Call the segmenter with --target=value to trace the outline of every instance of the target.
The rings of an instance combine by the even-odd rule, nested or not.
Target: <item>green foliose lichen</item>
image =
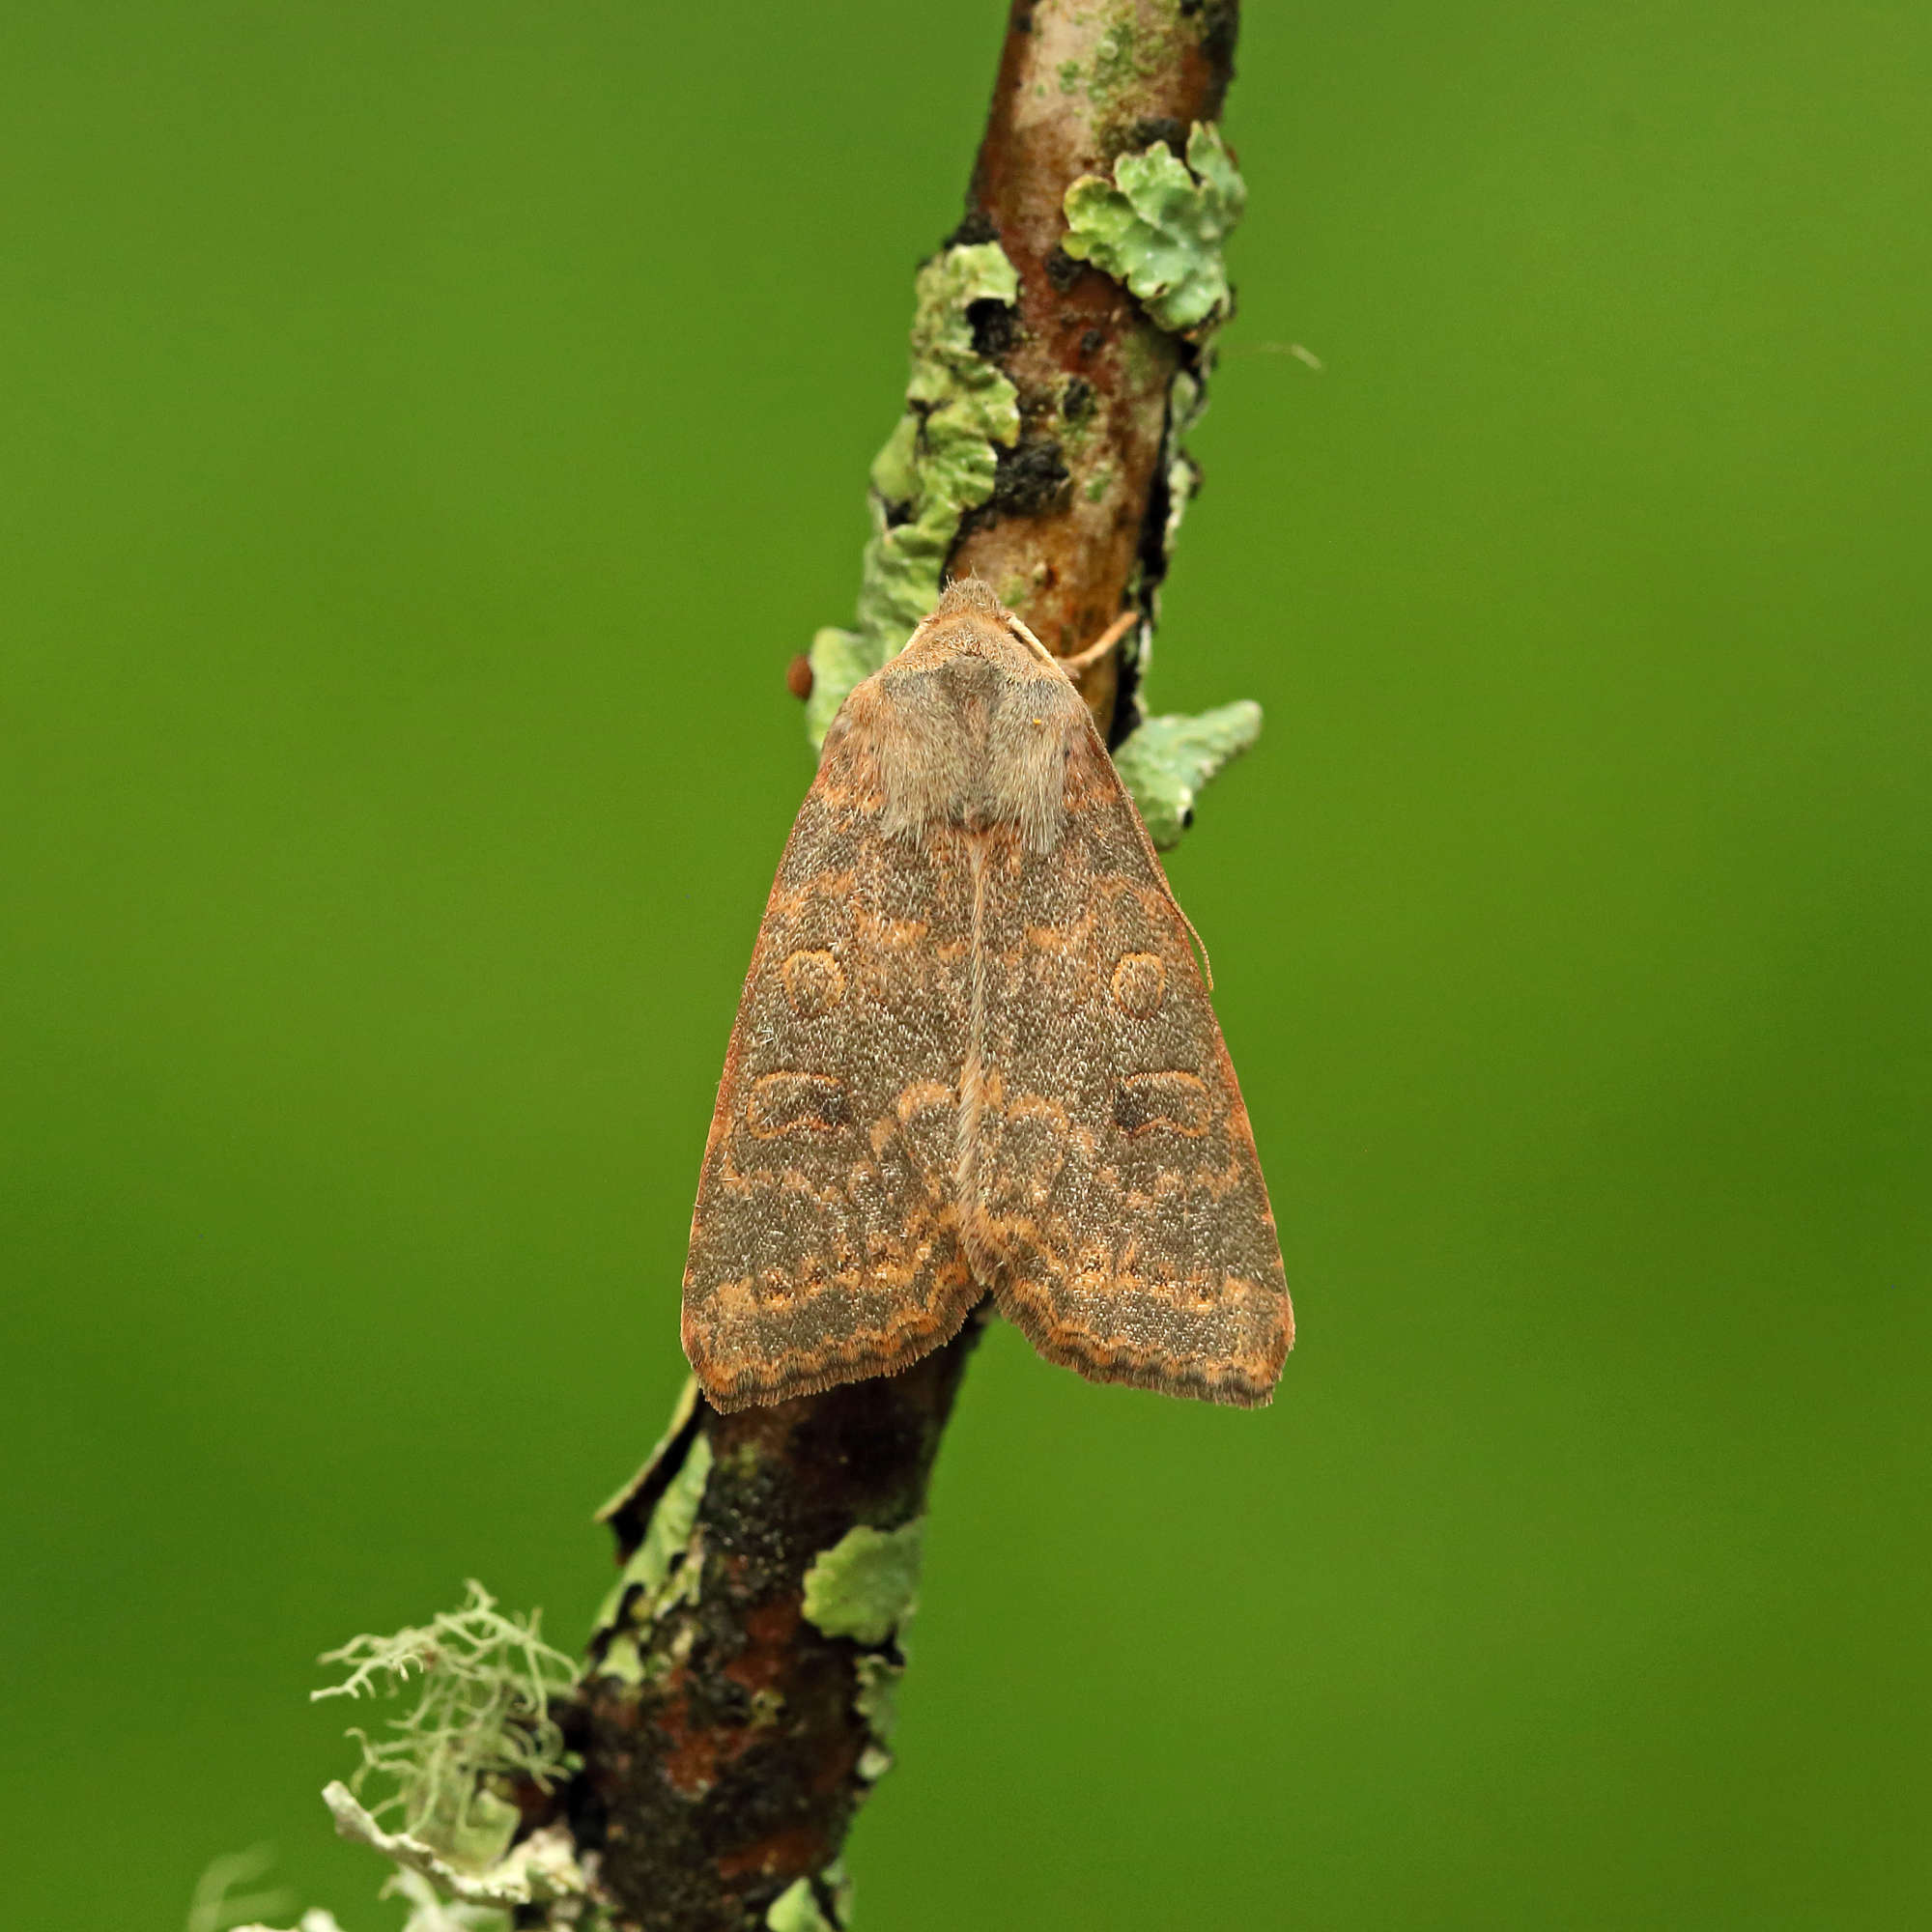
[[[837,1932],[835,1928],[819,1909],[809,1879],[800,1878],[785,1889],[767,1911],[766,1923],[771,1932]]]
[[[635,1687],[642,1683],[645,1675],[643,1659],[634,1633],[629,1630],[617,1630],[610,1635],[601,1656],[595,1662],[595,1676],[613,1678],[626,1685]]]
[[[892,1768],[893,1758],[890,1747],[897,1723],[896,1690],[904,1666],[890,1653],[873,1653],[860,1657],[856,1667],[859,1684],[853,1706],[867,1727],[869,1740],[858,1762],[859,1776],[873,1783]]]
[[[1061,245],[1068,256],[1089,261],[1129,288],[1160,328],[1195,339],[1203,338],[1232,313],[1233,298],[1221,248],[1245,208],[1246,187],[1214,125],[1196,123],[1189,135],[1184,164],[1163,140],[1117,159],[1112,182],[1096,174],[1078,177],[1065,191],[1063,206],[1070,232]]]
[[[988,299],[1011,306],[1017,299],[1017,273],[997,242],[952,246],[921,267],[917,277],[906,410],[872,465],[869,493],[873,530],[865,553],[855,626],[819,630],[808,653],[814,680],[806,710],[808,734],[817,746],[849,691],[896,652],[938,599],[944,564],[964,515],[993,496],[997,446],[1012,446],[1019,434],[1018,393],[998,366],[975,350],[969,308]]]
[[[1147,719],[1112,754],[1120,776],[1136,802],[1152,842],[1163,849],[1177,844],[1190,820],[1200,791],[1226,764],[1255,744],[1264,722],[1260,705],[1251,700],[1239,700],[1197,716],[1170,715]]]
[[[817,1886],[809,1878],[796,1879],[768,1909],[765,1922],[770,1932],[840,1932],[849,1922],[852,1888],[841,1861],[836,1861],[819,1874]],[[829,1918],[819,1902],[820,1891],[831,1900],[832,1912]]]
[[[654,1510],[643,1539],[622,1571],[622,1584],[641,1584],[649,1597],[662,1589],[674,1558],[684,1551],[694,1528],[713,1462],[710,1440],[700,1433],[694,1440],[684,1462]]]
[[[656,1504],[642,1539],[624,1567],[597,1620],[600,1629],[615,1622],[628,1593],[636,1586],[642,1592],[629,1617],[635,1623],[651,1614],[670,1593],[665,1589],[675,1559],[686,1553],[714,1460],[709,1439],[699,1433],[693,1441],[682,1464]]]
[[[628,1631],[678,1601],[682,1591],[695,1591],[698,1578],[691,1562],[683,1564],[672,1578],[674,1559],[687,1551],[713,1463],[710,1441],[700,1433],[694,1434],[681,1464],[657,1500],[639,1541],[599,1608],[594,1623],[591,1649],[596,1674],[614,1676],[632,1684],[642,1680],[641,1655]]]
[[[808,1571],[804,1582],[804,1615],[826,1634],[848,1636],[867,1645],[880,1645],[892,1638],[915,1606],[925,1520],[919,1517],[898,1529],[885,1532],[867,1525],[856,1526],[832,1548],[821,1552]]]

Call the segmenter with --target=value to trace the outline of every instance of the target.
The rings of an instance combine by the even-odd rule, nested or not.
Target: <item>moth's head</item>
[[[1034,660],[1051,669],[1054,662],[986,582],[974,576],[950,582],[934,609],[908,639],[907,654],[927,658],[964,654],[992,658],[1011,674],[1026,675],[1037,668]]]
[[[909,643],[936,646],[949,653],[962,650],[975,655],[1009,652],[1017,639],[1010,627],[1011,617],[989,585],[974,576],[949,582],[931,613],[921,624]]]
[[[928,622],[933,623],[970,611],[979,613],[997,623],[1007,622],[1009,615],[991,586],[977,577],[970,576],[951,581],[945,587]]]

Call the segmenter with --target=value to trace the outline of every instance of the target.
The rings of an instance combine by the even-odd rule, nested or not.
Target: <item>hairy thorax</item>
[[[935,824],[974,832],[1000,826],[1015,827],[1026,849],[1043,853],[1057,844],[1065,824],[1066,770],[1072,747],[1086,729],[1085,710],[1065,679],[1034,660],[1009,633],[969,611],[930,637],[921,637],[881,674],[851,736],[864,746],[870,785],[881,801],[881,830],[888,836],[916,842]]]

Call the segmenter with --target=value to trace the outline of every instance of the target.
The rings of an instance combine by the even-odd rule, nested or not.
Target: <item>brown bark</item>
[[[938,1443],[980,1325],[976,1321],[956,1339],[900,1375],[845,1385],[823,1394],[722,1416],[702,1402],[610,1519],[625,1560],[642,1538],[652,1511],[702,1434],[713,1461],[682,1562],[698,1567],[696,1587],[637,1635],[645,1669],[640,1685],[600,1674],[601,1637],[565,1730],[586,1765],[568,1800],[579,1844],[601,1851],[601,1878],[624,1923],[656,1932],[734,1932],[763,1924],[771,1903],[799,1878],[814,1881],[835,1859],[871,1779],[862,1762],[874,1740],[857,1705],[862,1657],[895,1668],[900,1661],[892,1637],[870,1644],[824,1634],[803,1615],[806,1572],[858,1524],[895,1530],[921,1515]]]
[[[922,1515],[931,1466],[979,1323],[903,1374],[722,1417],[701,1401],[610,1517],[625,1562],[701,1439],[712,1460],[694,1522],[655,1604],[619,1612],[638,1663],[614,1674],[608,1628],[596,1638],[577,1701],[559,1716],[585,1767],[562,1801],[581,1846],[596,1853],[617,1925],[660,1932],[751,1932],[786,1889],[805,1879],[828,1920],[838,1921],[823,1877],[879,1767],[857,1699],[866,1672],[897,1665],[895,1643],[827,1635],[804,1615],[806,1573],[857,1524],[890,1532]],[[1120,284],[1062,254],[1064,191],[1082,173],[1109,173],[1118,155],[1164,137],[1179,152],[1193,121],[1216,119],[1233,69],[1235,0],[1016,0],[959,240],[999,240],[1019,274],[1017,311],[993,303],[980,352],[998,361],[1018,389],[1023,425],[1017,447],[1001,455],[995,497],[964,522],[948,567],[987,579],[1060,655],[1074,655],[1129,607],[1151,618],[1168,503],[1164,462],[1170,384],[1195,350],[1153,326]],[[1130,721],[1131,697],[1108,656],[1086,678],[1088,700],[1115,741]]]
[[[1149,617],[1165,558],[1160,537],[1168,509],[1162,463],[1170,384],[1193,348],[1156,327],[1118,281],[1062,252],[1064,193],[1081,174],[1109,175],[1118,156],[1162,139],[1179,155],[1193,122],[1217,120],[1232,74],[1237,12],[1233,0],[1136,0],[1107,9],[1086,0],[1015,0],[960,240],[999,239],[1020,281],[1015,324],[987,349],[1018,389],[1022,427],[1017,447],[1002,454],[994,499],[967,520],[948,569],[985,578],[1055,653],[1070,657],[1100,635],[1131,598]],[[1128,729],[1111,656],[1086,676],[1082,688],[1110,745]]]

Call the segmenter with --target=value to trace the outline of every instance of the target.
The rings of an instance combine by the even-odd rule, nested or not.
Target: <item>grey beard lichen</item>
[[[523,1621],[501,1615],[490,1594],[472,1579],[460,1608],[438,1614],[429,1625],[384,1636],[361,1635],[318,1661],[348,1667],[344,1681],[313,1693],[313,1698],[394,1696],[415,1679],[414,1702],[378,1737],[352,1727],[364,1758],[349,1784],[357,1799],[372,1776],[394,1787],[369,1813],[398,1812],[402,1832],[461,1868],[481,1869],[504,1855],[518,1819],[517,1807],[494,1788],[503,1778],[526,1778],[547,1793],[573,1769],[549,1708],[551,1698],[570,1690],[576,1675],[574,1661],[542,1641],[538,1615]]]
[[[405,1714],[388,1721],[380,1737],[352,1726],[363,1758],[349,1783],[331,1782],[323,1794],[340,1835],[377,1851],[394,1866],[382,1895],[401,1897],[410,1909],[404,1932],[495,1932],[533,1906],[544,1909],[546,1925],[589,1931],[606,1923],[589,1864],[563,1825],[545,1826],[512,1846],[521,1814],[507,1794],[513,1782],[550,1792],[577,1767],[550,1712],[552,1699],[570,1690],[577,1675],[574,1661],[541,1640],[539,1613],[522,1619],[501,1614],[491,1595],[472,1579],[462,1605],[421,1626],[383,1636],[361,1635],[319,1661],[346,1667],[344,1680],[312,1694],[318,1698],[412,1694]],[[314,1908],[301,1918],[298,1932],[341,1932],[331,1915]],[[371,1808],[359,1797],[372,1777],[391,1787]],[[397,1830],[378,1821],[393,1811]]]

